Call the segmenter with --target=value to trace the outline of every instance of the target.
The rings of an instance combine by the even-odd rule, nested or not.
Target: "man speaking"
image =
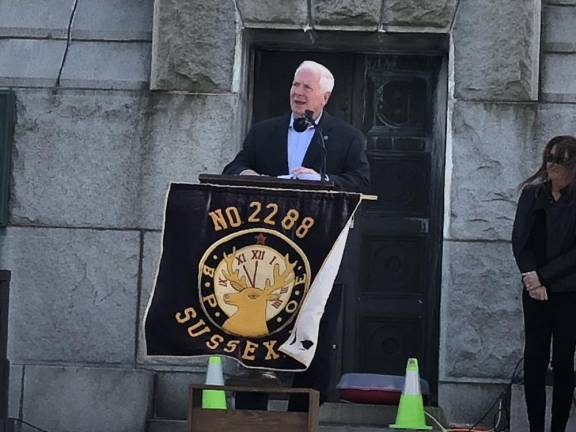
[[[290,92],[290,101],[291,113],[263,121],[254,125],[249,132],[243,144],[243,148],[232,162],[224,168],[223,174],[238,175],[290,176],[301,179],[320,180],[323,157],[323,142],[326,149],[326,171],[327,179],[333,182],[339,190],[354,192],[367,192],[369,187],[369,167],[365,150],[365,140],[362,133],[348,124],[332,116],[323,110],[329,99],[334,85],[334,77],[326,67],[313,61],[304,61],[296,70]],[[315,132],[321,130],[322,134]]]
[[[290,92],[291,113],[257,123],[251,128],[243,144],[243,148],[231,163],[224,168],[223,174],[234,175],[255,175],[278,176],[309,180],[321,180],[321,173],[340,190],[351,192],[369,192],[369,168],[365,147],[365,138],[360,131],[324,111],[334,86],[334,77],[326,67],[313,61],[305,61],[296,69]],[[295,375],[293,386],[319,389],[321,403],[326,400],[331,375],[332,347],[341,301],[341,291],[333,288],[325,308],[320,324],[316,354],[308,369]],[[244,394],[237,395],[237,408],[265,409],[266,401]],[[289,409],[295,411],[307,411],[307,401],[301,398],[291,398]],[[239,398],[242,406],[238,406]]]

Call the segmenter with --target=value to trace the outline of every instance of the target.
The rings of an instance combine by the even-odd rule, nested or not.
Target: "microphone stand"
[[[325,141],[322,129],[320,125],[318,124],[319,125],[315,125],[315,129],[318,134],[319,134],[320,138],[321,148],[322,152],[321,161],[320,175],[321,177],[320,181],[321,183],[325,183],[327,182],[326,175],[326,168],[327,150]]]
[[[327,183],[326,174],[326,169],[327,149],[322,129],[319,123],[320,122],[316,123],[313,119],[312,115],[313,115],[312,111],[306,110],[304,116],[308,123],[314,127],[315,133],[319,134],[321,146],[321,154],[320,183]]]

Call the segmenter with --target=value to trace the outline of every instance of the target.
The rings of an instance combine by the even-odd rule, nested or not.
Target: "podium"
[[[205,174],[200,174],[198,179],[201,184],[207,184],[227,186],[236,186],[259,187],[304,190],[334,190],[335,186],[333,182],[329,181],[324,182],[293,179],[286,179],[267,176],[252,176],[248,175],[244,176]]]
[[[146,312],[145,325],[146,353],[151,356],[224,355],[249,368],[291,372],[305,370],[314,358],[320,321],[340,264],[352,218],[362,199],[371,199],[358,193],[334,191],[333,183],[258,176],[229,176],[204,174],[199,177],[200,184],[171,183],[166,202],[161,257],[152,299]],[[317,431],[319,394],[316,390],[249,386],[205,386],[191,386],[189,397],[189,432],[226,430],[232,427],[237,431],[256,432],[273,429],[277,432]],[[246,410],[209,410],[198,407],[202,389],[217,389],[229,392],[255,392],[287,396],[304,392],[309,396],[308,413]]]
[[[318,432],[319,394],[316,390],[280,387],[242,386],[204,386],[191,385],[189,395],[188,432],[212,432],[216,430],[224,430],[233,425],[235,432],[267,432],[272,428],[277,432]],[[215,389],[224,390],[227,394],[236,392],[251,393],[265,393],[272,399],[276,397],[286,398],[295,394],[308,394],[308,412],[291,412],[248,410],[208,410],[200,408],[201,393],[202,389]],[[291,179],[284,179],[266,176],[240,176],[205,174],[200,174],[198,179],[201,184],[263,188],[290,189],[312,191],[321,191],[334,190],[334,183]]]

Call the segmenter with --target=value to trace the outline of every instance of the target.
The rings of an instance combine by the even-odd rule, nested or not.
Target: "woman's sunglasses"
[[[544,160],[549,163],[553,163],[561,165],[566,164],[569,160],[570,158],[565,155],[559,155],[548,153],[547,155],[546,153]]]

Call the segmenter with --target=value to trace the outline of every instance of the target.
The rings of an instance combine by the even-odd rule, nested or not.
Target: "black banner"
[[[165,356],[223,355],[233,357],[246,366],[279,370],[303,370],[310,361],[297,360],[279,349],[284,343],[301,344],[297,349],[315,351],[316,340],[297,341],[294,337],[288,342],[299,313],[305,303],[308,310],[316,308],[320,317],[341,260],[341,252],[329,255],[336,241],[345,242],[349,222],[360,200],[360,194],[336,192],[302,191],[207,185],[172,184],[167,198],[161,258],[155,287],[145,320],[147,355]],[[312,298],[310,290],[328,290],[325,294]],[[324,277],[314,280],[322,268]]]

